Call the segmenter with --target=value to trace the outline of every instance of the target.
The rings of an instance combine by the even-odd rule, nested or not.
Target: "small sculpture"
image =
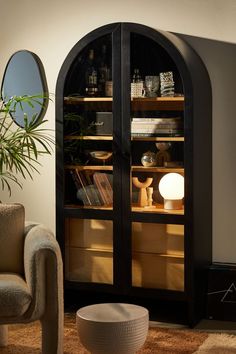
[[[160,75],[160,93],[162,97],[169,96],[169,97],[173,97],[175,93],[175,90],[173,74],[172,70],[167,72],[161,72]]]
[[[139,181],[138,177],[133,177],[132,179],[133,183],[136,187],[140,189],[139,193],[138,202],[138,206],[143,207],[148,205],[148,197],[146,188],[147,188],[152,184],[153,180],[153,178],[149,177],[143,182]],[[150,194],[149,193],[149,198],[150,198]],[[150,202],[150,200],[149,199],[149,204]]]
[[[170,148],[171,144],[170,142],[158,142],[157,144],[156,142],[156,146],[159,151],[157,152],[156,157],[157,166],[165,166],[165,162],[169,162],[171,160],[171,156],[169,152],[167,150]]]
[[[145,207],[150,207],[154,206],[152,204],[153,200],[152,195],[153,197],[153,187],[147,187],[147,201],[148,205]]]

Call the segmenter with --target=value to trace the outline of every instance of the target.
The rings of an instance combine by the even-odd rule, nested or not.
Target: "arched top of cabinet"
[[[211,107],[211,86],[208,74],[204,64],[196,52],[181,38],[177,35],[166,31],[157,30],[142,24],[124,22],[119,23],[113,23],[102,26],[94,30],[87,34],[77,42],[68,54],[62,66],[58,77],[57,86],[57,93],[60,95],[63,91],[66,78],[71,67],[81,51],[92,42],[102,37],[110,34],[115,42],[120,41],[121,48],[123,42],[130,38],[130,35],[134,33],[148,38],[154,41],[166,51],[175,64],[179,72],[183,82],[185,99],[187,103],[186,109],[192,109],[193,101],[198,102],[207,103],[207,105]]]

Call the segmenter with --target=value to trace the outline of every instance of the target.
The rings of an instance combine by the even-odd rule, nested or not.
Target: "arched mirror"
[[[7,64],[4,74],[1,89],[1,98],[5,104],[12,96],[33,96],[31,100],[22,101],[21,104],[16,105],[11,112],[11,117],[19,126],[24,127],[24,116],[27,116],[28,124],[34,117],[38,117],[35,119],[42,119],[46,111],[48,102],[48,91],[44,69],[40,59],[36,54],[26,50],[21,50],[13,54]]]

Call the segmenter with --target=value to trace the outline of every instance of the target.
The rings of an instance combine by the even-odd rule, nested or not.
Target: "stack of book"
[[[113,203],[112,175],[106,173],[96,172],[94,173],[87,170],[81,171],[77,169],[72,169],[74,170],[70,170],[73,180],[77,190],[77,198],[86,206],[111,206]]]
[[[175,118],[133,118],[131,124],[131,134],[134,136],[161,136],[159,135],[166,136],[178,136],[182,134],[183,130],[182,120],[179,116]]]

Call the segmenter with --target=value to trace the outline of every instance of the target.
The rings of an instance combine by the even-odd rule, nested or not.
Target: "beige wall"
[[[0,80],[9,57],[16,51],[22,49],[27,49],[36,53],[44,64],[50,93],[55,93],[56,80],[61,66],[68,52],[79,39],[87,33],[95,28],[108,23],[125,21],[144,24],[154,28],[178,33],[192,45],[203,59],[208,69],[211,79],[213,90],[213,241],[213,257],[215,261],[236,262],[236,235],[234,219],[236,215],[236,193],[235,182],[236,178],[235,145],[236,118],[235,114],[236,50],[236,0],[135,0],[121,0],[117,1],[97,0],[84,1],[78,0],[20,0],[0,0]],[[25,181],[23,190],[14,187],[13,194],[10,200],[20,202],[25,205],[27,219],[45,223],[55,229],[55,155],[42,159],[41,175],[36,175],[33,182],[29,180]],[[55,125],[54,103],[50,103],[46,118],[50,121],[47,126],[54,129]],[[8,195],[1,192],[1,198],[4,202],[9,200]]]

